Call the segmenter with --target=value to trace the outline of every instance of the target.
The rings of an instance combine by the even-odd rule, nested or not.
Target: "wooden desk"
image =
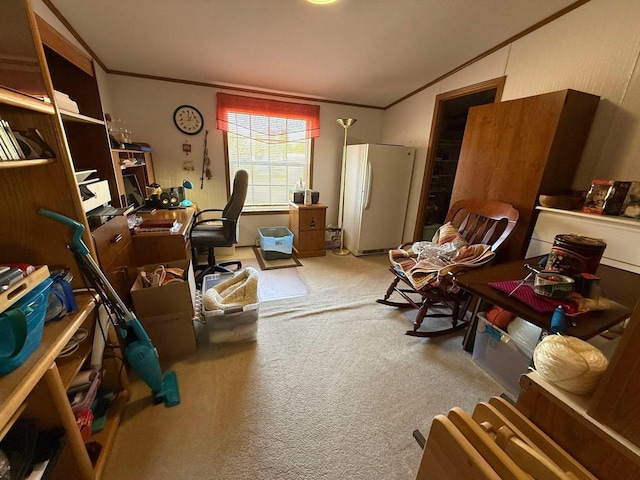
[[[601,279],[601,287],[605,296],[627,307],[622,309],[599,311],[585,313],[571,318],[574,323],[568,322],[566,334],[585,340],[593,337],[629,317],[640,295],[640,275],[601,264],[596,273]],[[552,313],[540,313],[513,297],[488,285],[488,282],[512,280],[522,280],[528,272],[524,267],[525,262],[535,266],[541,257],[536,257],[528,260],[520,260],[490,267],[472,270],[457,278],[456,283],[477,297],[507,310],[549,332]],[[473,321],[469,328],[470,331],[476,327]],[[480,302],[476,302],[475,314]]]
[[[181,223],[180,230],[176,233],[155,232],[151,233],[133,233],[132,239],[137,265],[140,266],[185,259],[191,259],[191,252],[188,237],[189,229],[196,211],[196,207],[189,207],[182,209],[159,209],[152,213],[139,214],[144,220],[151,219],[174,219]]]

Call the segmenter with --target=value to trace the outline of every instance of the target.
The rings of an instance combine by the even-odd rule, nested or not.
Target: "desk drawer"
[[[92,232],[92,235],[98,256],[99,263],[104,266],[113,262],[127,246],[131,242],[131,238],[126,217],[124,216],[119,216],[112,219]]]
[[[128,301],[130,294],[130,290],[136,279],[138,272],[132,245],[129,241],[123,250],[120,251],[118,256],[110,263],[106,264],[101,264],[101,269],[111,284],[122,299]]]
[[[296,247],[300,252],[315,251],[324,251],[324,230],[318,230],[316,231],[301,231],[298,237],[298,241]]]
[[[316,209],[301,209],[299,212],[299,227],[300,231],[318,230],[322,231],[324,236],[325,218],[325,208],[320,208]]]

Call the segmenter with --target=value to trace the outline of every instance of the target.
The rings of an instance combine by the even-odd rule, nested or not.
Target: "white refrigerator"
[[[343,224],[344,246],[357,256],[385,252],[400,245],[402,241],[415,153],[415,148],[394,145],[366,144],[347,146],[345,177],[344,208]]]

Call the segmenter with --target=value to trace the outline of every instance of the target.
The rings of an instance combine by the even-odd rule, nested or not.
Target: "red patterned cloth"
[[[567,314],[579,314],[578,307],[576,301],[568,300],[554,299],[536,294],[531,286],[524,284],[518,286],[522,281],[500,281],[487,283],[488,285],[504,292],[508,294],[512,292],[511,296],[516,298],[540,313],[553,312],[557,306],[562,306]]]

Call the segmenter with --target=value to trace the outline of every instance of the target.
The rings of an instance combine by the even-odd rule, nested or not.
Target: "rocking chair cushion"
[[[435,286],[439,283],[441,278],[449,272],[460,271],[462,267],[477,267],[491,260],[494,255],[491,246],[482,244],[468,245],[452,224],[448,223],[439,228],[435,235],[433,242],[416,242],[407,248],[402,246],[389,251],[390,262],[402,271],[416,289],[422,289],[428,285]]]

